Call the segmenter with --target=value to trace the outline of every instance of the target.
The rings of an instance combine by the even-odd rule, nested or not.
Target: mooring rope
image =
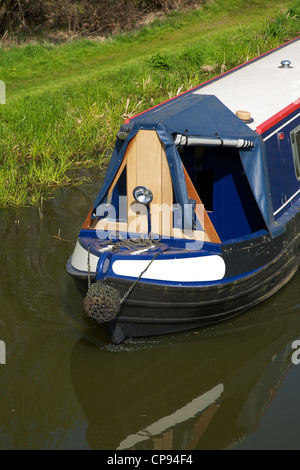
[[[87,261],[88,277],[88,288],[92,287],[91,286],[91,282],[90,269],[90,245],[88,245],[88,256]]]
[[[123,239],[120,237],[117,241],[112,243],[111,250],[113,252],[117,251],[121,248],[125,248],[131,251],[137,251],[144,248],[146,249],[155,248],[161,246],[160,239],[161,241],[161,237],[157,240],[153,238],[151,234],[146,238],[139,237],[136,239]],[[88,289],[91,285],[91,278],[90,271],[91,273],[90,258],[90,245],[88,245],[87,269],[88,273]],[[105,241],[99,246],[108,247],[112,241]],[[112,234],[110,234],[109,237],[111,239]]]
[[[155,254],[155,255],[151,260],[147,266],[140,274],[138,277],[129,288],[125,294],[123,296],[120,301],[120,305],[122,305],[135,287],[143,275],[148,269],[152,263],[162,252],[160,251]]]
[[[102,281],[91,284],[90,271],[90,246],[88,246],[88,291],[84,301],[84,308],[89,317],[93,318],[100,323],[110,321],[117,317],[120,311],[122,305],[127,299],[138,283],[143,275],[149,268],[155,259],[167,248],[157,251],[150,261],[137,278],[130,286],[121,299],[118,290]],[[132,246],[131,244],[125,247]]]
[[[125,248],[131,251],[138,249],[145,248],[149,248],[153,246],[157,247],[162,245],[160,244],[161,236],[158,240],[154,239],[154,235],[150,233],[147,238],[140,237],[136,238],[123,239],[119,233],[119,237],[115,242],[112,238],[113,234],[111,233],[108,238],[110,239],[104,242],[99,246],[107,247],[108,245],[112,245],[111,248],[112,251],[117,251],[121,248]]]

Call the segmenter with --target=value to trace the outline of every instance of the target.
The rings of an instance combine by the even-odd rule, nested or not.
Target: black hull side
[[[139,281],[122,306],[117,318],[105,324],[109,332],[112,342],[117,344],[129,337],[135,337],[148,336],[171,333],[193,329],[217,323],[241,314],[273,295],[291,279],[299,267],[300,261],[300,211],[287,225],[286,231],[274,239],[267,235],[248,241],[237,243],[227,244],[222,247],[224,260],[227,268],[226,277],[239,276],[237,280],[225,283],[225,278],[222,283],[196,287],[163,285]],[[133,281],[116,278],[107,278],[103,281],[117,289],[122,297],[132,285]],[[87,283],[85,277],[84,287],[86,292]],[[249,276],[242,274],[253,271]],[[78,281],[82,281],[79,276]]]
[[[193,329],[210,325],[223,321],[243,313],[271,296],[281,288],[291,279],[298,269],[299,265],[299,241],[297,251],[294,244],[279,257],[257,272],[238,281],[234,281],[229,283],[197,288],[175,287],[151,285],[144,283],[139,283],[132,294],[121,308],[118,318],[106,325],[113,343],[117,344],[129,337],[137,337],[171,333]],[[108,279],[105,281],[117,289],[121,294],[125,293],[131,283]]]
[[[223,245],[223,256],[226,266],[226,277],[241,275],[239,279],[231,282],[199,287],[185,287],[161,286],[140,281],[123,305],[117,319],[107,325],[112,341],[118,343],[131,336],[136,337],[170,333],[192,329],[220,322],[238,315],[250,309],[271,296],[285,285],[293,276],[299,268],[300,260],[300,210],[288,223],[284,232],[273,240],[269,234],[253,240]],[[115,287],[123,296],[132,283],[118,279],[106,279],[106,282]],[[248,276],[242,274],[257,270]]]

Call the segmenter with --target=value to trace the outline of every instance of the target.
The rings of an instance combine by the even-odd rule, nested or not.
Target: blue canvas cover
[[[174,141],[172,135],[177,134],[195,135],[205,137],[219,137],[220,139],[231,138],[250,140],[255,143],[253,148],[240,150],[240,156],[244,170],[257,203],[267,227],[271,234],[275,236],[279,230],[274,222],[273,209],[271,199],[264,144],[259,134],[252,130],[224,105],[219,99],[212,95],[206,95],[187,93],[147,111],[142,114],[131,119],[127,126],[130,130],[125,142],[118,139],[115,146],[102,187],[96,199],[93,209],[94,216],[98,205],[105,202],[108,190],[122,161],[129,142],[140,129],[155,129],[164,146],[170,170],[172,181],[177,202],[184,208],[190,208],[182,163]],[[190,214],[186,214],[186,219],[190,221]]]

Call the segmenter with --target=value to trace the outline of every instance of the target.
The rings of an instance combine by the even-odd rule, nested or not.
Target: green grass
[[[0,79],[6,82],[6,105],[0,105],[0,152],[2,164],[0,170],[0,206],[35,204],[49,192],[49,188],[78,181],[73,170],[86,166],[100,166],[113,145],[117,130],[127,116],[131,116],[196,85],[225,69],[229,69],[298,35],[300,28],[300,14],[294,2],[285,2],[287,9],[281,10],[282,2],[276,1],[215,0],[207,3],[203,9],[183,14],[174,11],[164,22],[156,22],[140,31],[120,35],[102,42],[86,39],[59,44],[42,43],[8,47],[4,45],[0,50]]]

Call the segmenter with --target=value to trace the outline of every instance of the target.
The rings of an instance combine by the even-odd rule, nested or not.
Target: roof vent
[[[241,110],[237,110],[236,112],[236,116],[244,122],[247,123],[253,122],[253,119],[251,117],[251,113],[247,111]]]
[[[283,60],[282,59],[281,64],[279,68],[285,68],[283,69],[292,68],[291,63],[291,61],[289,60]]]

